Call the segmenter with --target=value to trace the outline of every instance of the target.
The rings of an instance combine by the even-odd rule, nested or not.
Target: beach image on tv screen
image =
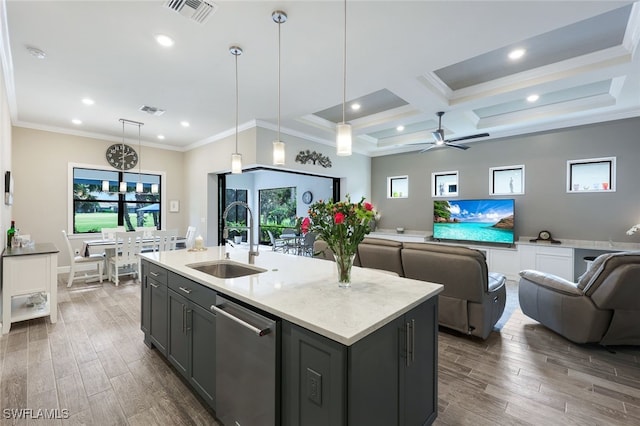
[[[434,201],[434,220],[433,239],[439,239],[460,240],[499,243],[514,243],[514,199],[505,200],[468,200]]]

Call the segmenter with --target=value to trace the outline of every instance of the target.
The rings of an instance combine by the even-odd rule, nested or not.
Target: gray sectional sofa
[[[485,258],[482,252],[465,247],[431,243],[405,243],[382,239],[366,238],[359,246],[355,262],[356,266],[379,269],[393,272],[402,277],[444,284],[444,290],[439,296],[439,324],[464,333],[486,339],[503,313],[506,301],[505,277],[501,274],[488,272]],[[314,252],[317,257],[332,260],[332,254],[323,241],[316,241]]]

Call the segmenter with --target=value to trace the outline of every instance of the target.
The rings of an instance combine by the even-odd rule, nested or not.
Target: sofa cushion
[[[497,290],[501,287],[505,285],[506,281],[506,277],[503,274],[495,272],[490,272],[488,275],[488,290],[489,292],[493,292]]]
[[[382,239],[366,238],[358,245],[358,252],[359,266],[369,268],[373,268],[392,272],[400,276],[404,276],[401,254],[402,246],[401,242]]]
[[[438,283],[444,285],[442,295],[478,303],[482,303],[485,295],[488,291],[488,276],[487,267],[484,255],[479,251],[463,247],[424,243],[404,243],[401,255],[405,276],[409,278]]]

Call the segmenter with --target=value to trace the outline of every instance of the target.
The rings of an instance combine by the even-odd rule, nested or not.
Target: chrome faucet
[[[228,229],[226,225],[226,218],[232,206],[241,206],[245,207],[249,214],[249,251],[248,264],[255,264],[255,257],[259,255],[259,245],[256,246],[255,252],[253,251],[254,243],[254,238],[253,219],[252,212],[248,204],[244,202],[240,201],[234,201],[227,206],[223,213],[224,228],[223,229],[223,237],[225,241],[228,237]]]

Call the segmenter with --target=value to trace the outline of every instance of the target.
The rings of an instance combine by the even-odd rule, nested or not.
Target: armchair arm
[[[557,276],[533,270],[524,270],[519,273],[521,278],[543,287],[547,288],[556,292],[574,296],[579,296],[583,295],[582,290],[578,289],[577,284],[569,281]]]

